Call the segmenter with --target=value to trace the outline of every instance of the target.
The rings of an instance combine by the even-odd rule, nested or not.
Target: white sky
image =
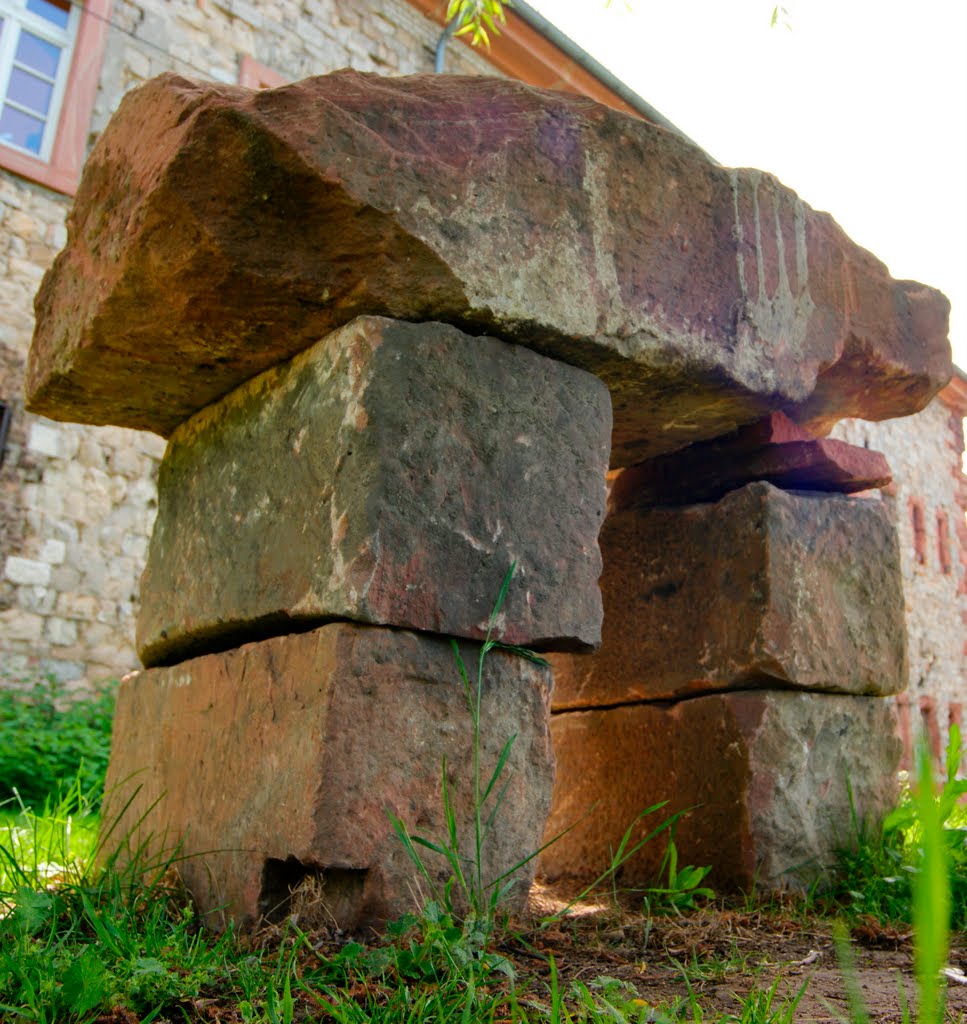
[[[792,29],[770,28],[772,0],[578,0],[528,0],[538,10],[718,160],[730,166],[753,166],[772,172],[815,208],[829,211],[853,239],[885,261],[894,277],[920,280],[942,290],[952,302],[951,333],[955,362],[967,368],[967,0],[786,0]]]

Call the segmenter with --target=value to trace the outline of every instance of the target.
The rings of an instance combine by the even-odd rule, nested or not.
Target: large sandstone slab
[[[159,508],[141,587],[136,646],[145,665],[168,664],[190,655],[338,618],[479,638],[485,636],[492,607],[512,561],[518,563],[496,632],[507,642],[548,648],[583,649],[599,643],[601,622],[599,530],[605,511],[605,480],[611,424],[608,392],[595,376],[501,341],[470,337],[445,324],[407,324],[368,316],[337,330],[298,357],[259,376],[186,422],[172,436],[159,474]]]
[[[708,882],[718,891],[807,887],[834,863],[834,851],[856,839],[847,786],[851,787],[860,819],[872,823],[890,809],[896,797],[896,774],[900,753],[893,702],[886,699],[760,691],[713,695],[682,701],[672,706],[641,705],[554,714],[551,726],[557,769],[547,840],[577,822],[574,828],[542,854],[539,871],[551,878],[593,879],[605,869],[626,830],[645,808],[667,799],[667,808],[643,820],[634,833],[640,839],[674,812],[695,808],[676,828],[679,863],[713,867]],[[647,843],[619,872],[619,886],[654,886],[665,846],[664,838]]]
[[[405,632],[334,623],[310,633],[280,637],[130,677],[121,685],[114,727],[104,822],[120,814],[108,846],[125,839],[133,850],[143,842],[148,859],[179,847],[177,866],[206,920],[214,924],[283,916],[289,907],[289,888],[308,876],[331,918],[343,929],[378,925],[416,907],[418,894],[428,890],[392,830],[388,812],[402,818],[412,833],[440,839],[446,835],[441,772],[445,756],[463,853],[473,851],[472,728],[464,690],[449,641]],[[549,805],[554,765],[547,723],[550,674],[546,668],[510,654],[494,653],[487,659],[482,704],[481,769],[489,775],[507,739],[516,735],[504,778],[509,781],[501,814],[484,847],[483,878],[492,881],[538,847]],[[433,880],[440,885],[450,876],[441,858],[423,850]],[[525,900],[534,864],[520,871],[512,899]],[[469,668],[476,666],[477,647],[469,642],[461,650]]]
[[[720,167],[672,133],[582,98],[497,79],[430,76],[388,79],[346,71],[263,92],[163,76],[128,94],[93,150],[69,222],[69,241],[37,294],[37,328],[26,377],[30,408],[48,416],[170,433],[179,423],[267,367],[284,360],[359,314],[376,313],[411,320],[440,320],[528,345],[602,376],[616,405],[613,465],[623,465],[731,430],[779,408],[822,433],[840,417],[888,418],[920,410],[951,375],[946,298],[921,284],[892,280],[885,266],[768,174]]]
[[[766,483],[755,483],[730,493],[715,504],[625,510],[608,516],[602,529],[604,623],[601,649],[589,656],[554,655],[556,709],[620,704],[645,699],[665,699],[728,688],[785,687],[856,694],[893,694],[907,683],[904,608],[898,542],[887,508],[880,501],[832,495],[784,492]]]

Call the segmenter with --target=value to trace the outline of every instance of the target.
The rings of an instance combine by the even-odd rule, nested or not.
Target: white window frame
[[[81,13],[80,5],[72,0],[67,27],[60,29],[44,18],[27,10],[25,0],[0,0],[0,18],[4,19],[0,38],[0,110],[5,105],[10,76],[14,68],[14,58],[21,30],[25,29],[34,35],[57,46],[61,52],[39,153],[9,141],[0,140],[0,146],[46,163],[50,162],[73,59]],[[25,109],[25,113],[36,116],[36,112]]]

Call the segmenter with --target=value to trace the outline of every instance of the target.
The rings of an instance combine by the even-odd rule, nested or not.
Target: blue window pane
[[[51,78],[55,77],[61,53],[61,48],[26,31],[22,30],[20,34],[15,57],[16,61]]]
[[[60,28],[67,28],[70,12],[70,0],[27,0],[26,9],[31,12],[36,14]]]
[[[46,115],[49,110],[53,89],[51,84],[18,68],[14,68],[11,73],[7,93],[7,99],[13,101],[41,114]]]
[[[30,151],[39,154],[41,150],[45,121],[5,105],[0,116],[0,143],[12,143]]]

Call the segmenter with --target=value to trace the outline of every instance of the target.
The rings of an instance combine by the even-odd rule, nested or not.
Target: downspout
[[[446,49],[450,41],[456,33],[458,29],[458,23],[455,18],[446,25],[437,42],[435,50],[435,63],[434,70],[436,74],[440,74],[444,72],[445,68],[445,57]]]

